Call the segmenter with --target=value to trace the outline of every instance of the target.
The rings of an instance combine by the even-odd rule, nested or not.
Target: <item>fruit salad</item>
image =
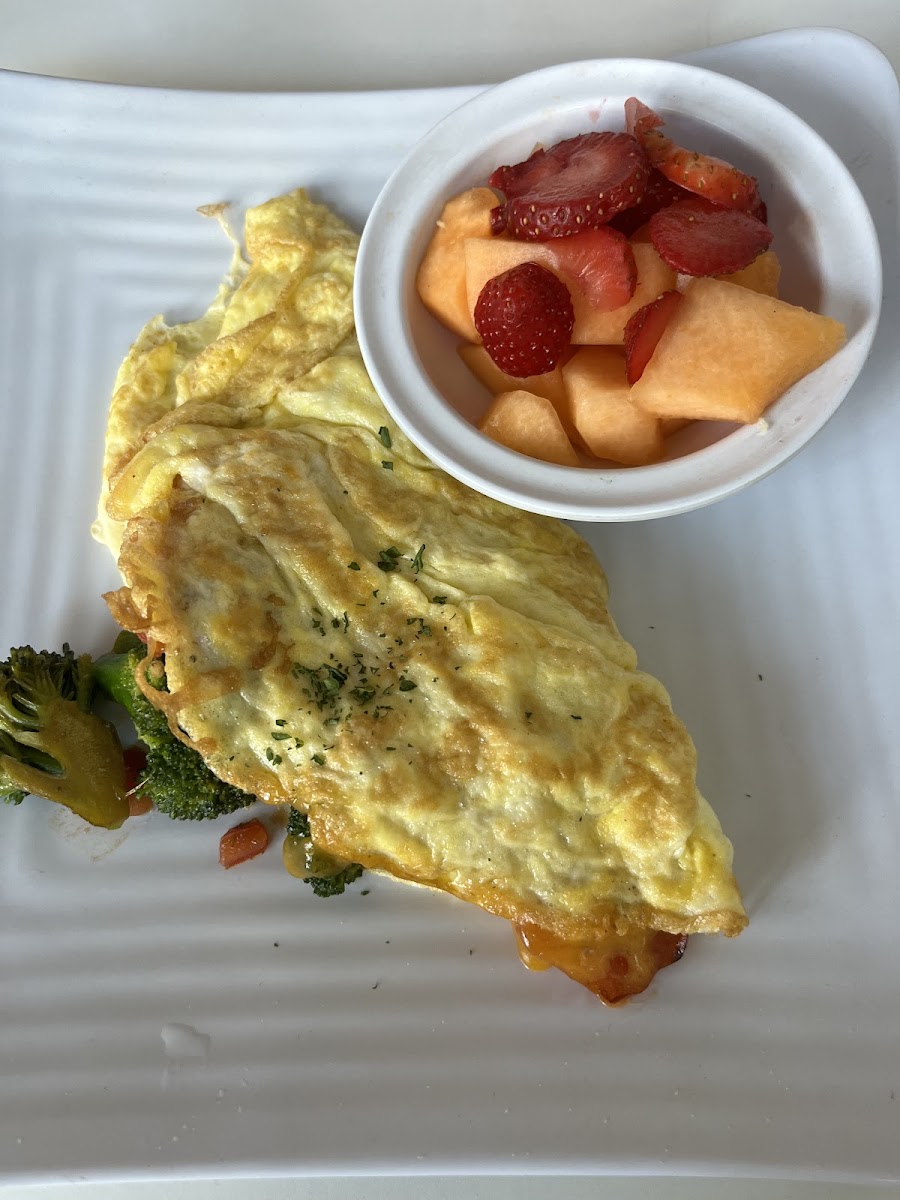
[[[665,134],[663,120],[636,97],[626,101],[623,132],[588,132],[536,150],[521,163],[497,166],[484,186],[469,189],[446,202],[417,272],[417,290],[426,308],[460,339],[460,359],[494,398],[478,424],[482,432],[516,451],[563,466],[648,465],[666,457],[666,440],[696,419],[752,423],[788,388],[829,359],[847,340],[841,323],[779,299],[780,265],[757,180],[730,164],[677,144]]]

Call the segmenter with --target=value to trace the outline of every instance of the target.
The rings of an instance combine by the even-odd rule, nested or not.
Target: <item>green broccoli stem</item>
[[[146,646],[132,634],[122,633],[111,652],[96,661],[95,670],[97,684],[112,699],[126,709],[134,724],[137,736],[147,748],[147,764],[139,777],[140,788],[163,814],[178,820],[204,820],[230,813],[254,803],[257,798],[220,779],[212,772],[198,752],[177,737],[171,730],[165,713],[155,707],[143,692],[138,682],[138,671],[145,670]],[[156,690],[165,691],[165,676],[159,663],[158,675],[145,677]]]
[[[28,793],[38,795],[67,807],[93,825],[110,829],[118,828],[129,815],[125,793],[122,749],[114,729],[68,701],[49,701],[43,709],[44,725],[38,733],[21,732],[18,736],[21,743],[37,751],[43,750],[54,762],[65,765],[64,771],[50,773],[47,769],[24,761],[6,759],[5,773],[10,783]]]
[[[118,828],[128,816],[124,762],[120,743],[112,726],[89,711],[94,684],[91,659],[86,654],[77,658],[66,644],[62,652],[36,651],[30,647],[13,648],[5,662],[0,663],[0,796],[16,805],[29,793],[65,806],[91,824],[108,829]]]
[[[137,665],[143,658],[145,654],[136,655],[143,646],[139,639],[134,638],[134,645],[129,645],[126,649],[122,648],[122,635],[119,635],[112,651],[98,658],[94,665],[94,676],[97,686],[132,716],[139,698],[144,699],[136,682],[134,671]]]

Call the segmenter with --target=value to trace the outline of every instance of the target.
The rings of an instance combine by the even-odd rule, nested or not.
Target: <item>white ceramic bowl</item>
[[[796,115],[756,89],[704,69],[659,60],[610,59],[561,65],[518,77],[481,93],[445,118],[421,140],[384,186],[364,230],[357,267],[355,297],[357,330],[367,367],[387,408],[414,443],[434,462],[471,487],[520,508],[581,521],[619,521],[650,518],[687,511],[718,500],[763,477],[801,448],[835,411],[862,368],[875,333],[881,302],[881,260],[873,222],[855,181],[830,147]],[[623,102],[634,94],[665,117],[666,132],[680,143],[729,160],[758,177],[782,266],[782,298],[841,320],[847,326],[848,344],[820,369],[800,381],[767,410],[764,423],[748,427],[696,422],[674,438],[667,460],[649,467],[562,467],[537,461],[498,445],[474,427],[490,398],[457,357],[457,340],[426,311],[415,293],[415,273],[444,201],[467,187],[485,184],[495,166],[524,159],[534,147],[595,129],[623,129]]]

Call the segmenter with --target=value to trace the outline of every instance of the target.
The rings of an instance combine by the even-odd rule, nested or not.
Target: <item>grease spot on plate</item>
[[[92,862],[99,862],[117,850],[127,839],[129,835],[127,824],[118,830],[110,831],[92,826],[63,806],[55,803],[48,822],[51,829],[63,837],[80,852]]]

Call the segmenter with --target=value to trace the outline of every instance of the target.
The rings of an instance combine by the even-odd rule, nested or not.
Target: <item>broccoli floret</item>
[[[309,876],[303,881],[309,885],[316,896],[324,898],[342,894],[347,886],[363,874],[362,865],[351,863],[333,876]]]
[[[96,660],[95,671],[97,684],[115,701],[125,708],[132,720],[138,737],[146,746],[147,764],[139,777],[140,791],[151,799],[157,808],[171,818],[178,820],[204,820],[230,813],[254,803],[255,797],[220,779],[210,770],[199,753],[177,738],[171,731],[165,714],[153,706],[141,690],[135,675],[139,668],[147,671],[146,680],[159,690],[165,690],[165,676],[162,662],[151,664],[151,669],[141,666],[146,656],[146,647],[134,634],[123,633],[117,639],[112,652]]]
[[[308,816],[295,807],[291,806],[288,813],[286,829],[287,835],[302,838],[310,838],[310,828]]]
[[[10,649],[9,658],[0,664],[0,796],[9,803],[20,804],[27,793],[37,795],[63,805],[93,825],[109,829],[119,828],[128,816],[123,751],[113,727],[90,710],[95,678],[90,655],[75,656],[67,643],[62,652],[36,651],[29,646]]]
[[[329,897],[343,893],[347,885],[359,878],[363,872],[363,867],[355,863],[344,863],[316,849],[310,840],[310,828],[308,816],[292,806],[288,814],[287,831],[283,851],[284,862],[289,873],[304,880],[318,897]]]

